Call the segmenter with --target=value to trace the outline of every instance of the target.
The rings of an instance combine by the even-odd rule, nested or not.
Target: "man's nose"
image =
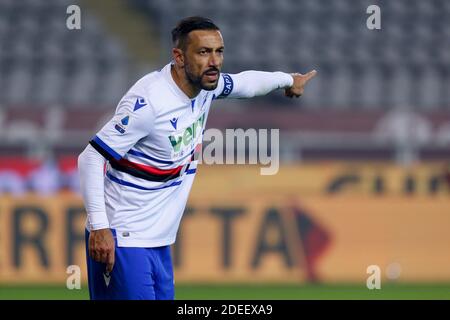
[[[209,61],[209,66],[212,67],[216,67],[217,69],[219,62],[219,60],[217,56],[213,53],[214,54],[211,54]]]

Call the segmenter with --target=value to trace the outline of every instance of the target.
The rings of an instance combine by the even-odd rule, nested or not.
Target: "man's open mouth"
[[[204,73],[206,74],[204,74],[208,80],[213,81],[217,80],[219,73],[218,71],[212,71],[214,70],[206,72]]]

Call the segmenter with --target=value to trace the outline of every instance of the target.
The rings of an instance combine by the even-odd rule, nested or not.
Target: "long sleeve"
[[[271,72],[248,70],[250,71],[244,71],[237,74],[222,74],[222,78],[220,80],[218,88],[216,90],[216,95],[218,99],[229,97],[230,98],[251,98],[257,96],[265,95],[275,90],[289,87],[293,85],[293,78],[290,74],[282,72]]]
[[[80,178],[80,183],[81,191],[88,217],[88,226],[90,230],[96,230],[110,227],[105,208],[104,189],[104,172],[105,158],[90,145],[88,145],[78,158],[78,167]]]

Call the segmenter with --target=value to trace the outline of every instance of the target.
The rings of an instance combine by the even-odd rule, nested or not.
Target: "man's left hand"
[[[296,97],[296,98],[300,97],[303,93],[304,91],[304,87],[308,81],[314,77],[317,73],[316,69],[311,71],[305,74],[295,73],[291,74],[294,80],[294,82],[292,86],[288,88],[285,89],[285,94],[286,96],[291,98]]]

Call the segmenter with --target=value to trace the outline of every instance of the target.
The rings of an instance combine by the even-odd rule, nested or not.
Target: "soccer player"
[[[280,88],[285,89],[285,95],[292,98],[302,96],[305,84],[317,73],[312,71],[304,75],[297,73],[247,71],[236,74],[220,73],[224,57],[224,44],[219,28],[209,19],[198,17],[182,19],[172,31],[173,46],[172,61],[160,70],[148,74],[136,82],[119,102],[114,116],[92,139],[78,159],[82,195],[87,213],[86,230],[86,248],[90,299],[174,299],[174,283],[170,247],[174,242],[196,171],[196,155],[201,149],[202,138],[211,103],[216,99],[231,98],[248,98],[265,94]]]

